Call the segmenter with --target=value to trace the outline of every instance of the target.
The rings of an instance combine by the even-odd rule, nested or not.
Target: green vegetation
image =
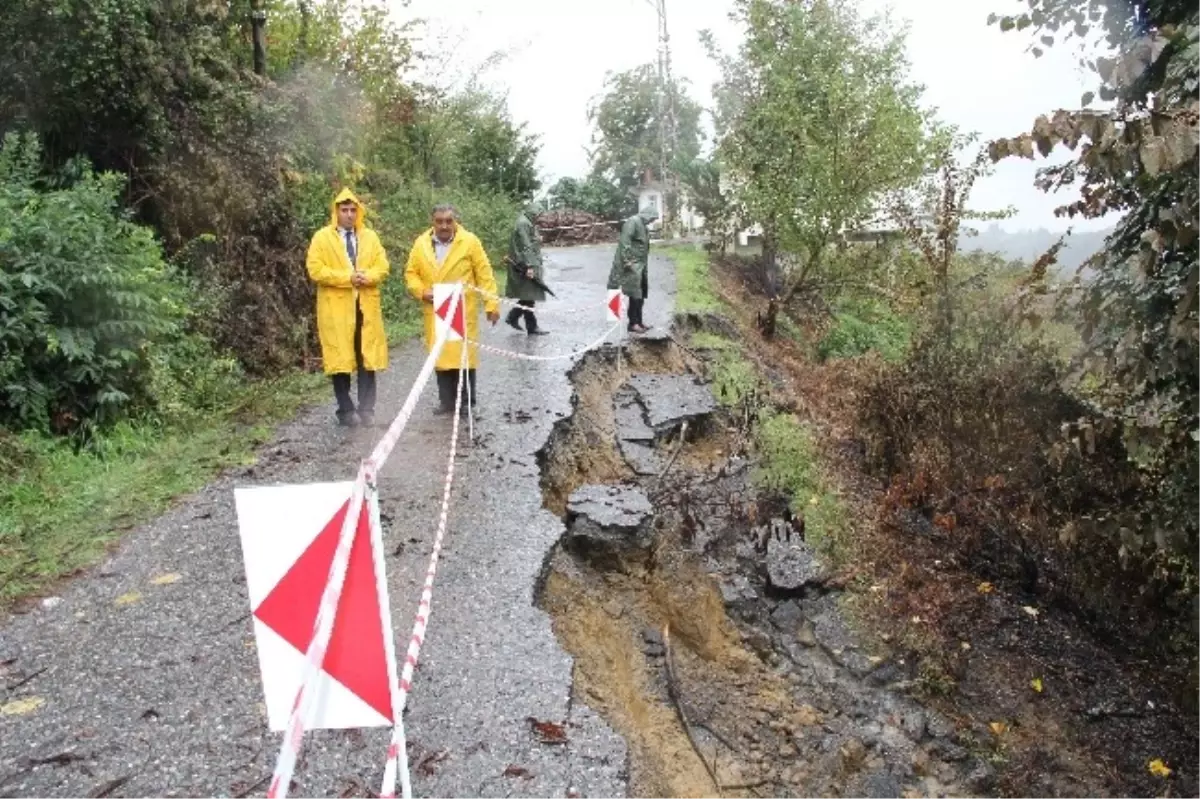
[[[319,370],[313,291],[304,266],[309,238],[330,219],[330,200],[345,185],[358,192],[388,252],[393,270],[384,290],[385,321],[394,342],[421,330],[420,310],[404,290],[403,271],[412,240],[426,228],[434,202],[454,202],[498,267],[517,208],[537,191],[537,141],[511,120],[501,97],[473,88],[449,94],[412,83],[414,29],[395,23],[383,2],[268,0],[266,73],[253,74],[249,2],[179,4],[167,0],[16,0],[0,5],[0,23],[10,45],[0,52],[0,217],[0,444],[0,604],[88,563],[120,530],[151,516],[175,495],[195,489],[222,466],[244,461],[273,424],[329,389]]]
[[[690,245],[655,245],[655,249],[660,249],[674,261],[676,268],[676,291],[675,308],[678,313],[692,312],[715,311],[721,309],[721,304],[713,289],[709,273],[709,257],[705,251]]]
[[[844,536],[847,520],[845,509],[837,495],[831,491],[822,475],[822,467],[809,430],[792,415],[764,410],[758,416],[754,429],[754,438],[760,461],[755,473],[756,483],[767,490],[779,492],[791,498],[792,511],[805,519],[806,541],[839,564],[846,555]]]
[[[834,314],[834,326],[826,332],[818,344],[817,352],[820,359],[850,358],[862,355],[870,351],[875,351],[887,361],[894,362],[903,358],[908,348],[912,330],[912,323],[894,312],[882,302],[869,300],[855,302],[846,300]]]
[[[190,423],[165,424],[121,422],[108,429],[87,449],[77,450],[67,441],[28,431],[17,436],[0,433],[0,609],[19,598],[44,589],[57,578],[91,564],[122,533],[162,512],[177,497],[200,488],[223,468],[254,463],[253,449],[271,437],[274,425],[289,419],[305,404],[324,395],[328,386],[322,375],[297,373],[275,382],[260,381],[238,391],[223,411],[203,414]]]

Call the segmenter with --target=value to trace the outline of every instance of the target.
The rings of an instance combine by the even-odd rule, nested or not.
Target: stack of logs
[[[543,243],[553,245],[568,245],[595,242],[615,241],[619,235],[620,221],[610,222],[587,212],[571,209],[561,209],[539,213],[534,219]]]

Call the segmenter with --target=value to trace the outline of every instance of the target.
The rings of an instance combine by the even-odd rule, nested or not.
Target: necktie
[[[352,231],[345,231],[345,242],[348,256],[352,266],[356,266],[356,254]]]

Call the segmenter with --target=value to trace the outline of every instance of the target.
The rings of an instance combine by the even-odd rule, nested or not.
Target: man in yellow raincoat
[[[332,203],[330,224],[320,229],[312,238],[307,255],[307,273],[317,285],[316,309],[324,372],[332,377],[339,423],[348,426],[373,424],[376,398],[376,372],[387,369],[388,350],[381,309],[380,286],[389,274],[390,266],[383,247],[376,233],[364,224],[364,208],[350,189],[343,189]],[[358,408],[350,399],[351,373],[358,372]]]
[[[406,265],[405,278],[409,293],[423,304],[425,343],[430,350],[437,338],[433,302],[433,284],[464,282],[466,288],[464,299],[466,338],[478,342],[478,308],[482,299],[488,321],[494,326],[499,319],[498,291],[492,268],[480,240],[457,222],[457,210],[452,205],[438,205],[433,212],[433,226],[418,236],[413,245]],[[464,343],[459,341],[447,341],[435,365],[438,386],[439,404],[438,413],[452,413],[459,388],[458,379]],[[472,406],[476,405],[475,372],[478,365],[478,347],[468,347],[468,377]],[[486,294],[482,297],[472,287],[479,289]]]

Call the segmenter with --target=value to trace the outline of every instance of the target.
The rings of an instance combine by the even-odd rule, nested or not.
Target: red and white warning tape
[[[382,549],[382,529],[379,521],[376,487],[377,474],[394,449],[415,408],[449,336],[449,324],[440,331],[400,411],[369,457],[362,462],[354,484],[314,626],[314,634],[306,653],[304,672],[291,712],[267,796],[271,799],[286,798],[314,702],[315,682],[323,666],[349,564],[349,559],[364,502],[368,504],[373,545]],[[403,714],[427,628],[431,607],[432,589],[447,527],[464,391],[471,406],[469,383],[466,376],[467,349],[463,346],[449,457],[438,525],[414,625],[402,672],[397,680],[395,659],[389,655],[388,669],[393,711],[393,731],[381,788],[381,797],[394,798],[397,772],[405,799],[412,797]],[[497,348],[467,339],[466,344],[506,357],[541,362],[574,358],[603,344],[621,325],[617,322],[595,341],[581,349],[558,355],[527,355]],[[454,294],[446,318],[453,319],[459,304],[466,296],[461,290]],[[381,609],[388,618],[386,593],[380,585]]]
[[[400,770],[403,799],[411,799],[412,794],[402,714],[410,691],[413,676],[424,640],[431,608],[432,591],[443,542],[447,527],[451,492],[453,482],[459,431],[460,416],[464,392],[469,390],[466,372],[466,347],[462,349],[464,366],[460,369],[449,455],[438,525],[422,592],[400,679],[397,695],[398,701],[394,703],[395,721],[380,793],[381,799],[393,799],[395,795],[395,783],[398,766],[403,766]]]
[[[468,339],[466,340],[468,344],[481,350],[512,359],[541,362],[565,360],[577,357],[600,346],[605,341],[619,328],[622,323],[618,321],[608,329],[601,337],[584,347],[570,352],[552,355],[532,355],[510,351],[484,344],[480,342]]]
[[[373,490],[378,470],[386,460],[411,416],[447,339],[448,331],[443,331],[436,340],[398,415],[369,458],[362,463],[353,487],[346,516],[343,523],[314,626],[314,635],[307,649],[302,680],[294,702],[267,795],[269,799],[284,799],[287,795],[310,715],[316,679],[323,665],[348,567],[350,555],[368,485]],[[463,294],[459,292],[454,295],[450,310],[451,319]]]
[[[549,231],[575,229],[608,225],[624,223],[624,219],[615,219],[617,220],[600,221],[592,223],[584,223],[573,225],[549,227],[535,226],[538,231]]]
[[[552,302],[539,304],[534,308],[525,308],[519,305],[519,301],[514,299],[493,294],[475,286],[467,286],[467,289],[482,296],[487,300],[491,300],[510,307],[521,307],[540,315],[566,315],[575,316],[581,313],[592,313],[596,311],[597,306],[593,304],[571,308],[560,308]]]
[[[307,649],[302,681],[294,701],[274,773],[267,792],[269,798],[286,796],[300,751],[314,692],[314,683],[324,662],[326,651],[332,635],[334,618],[344,583],[365,494],[365,469],[361,468],[354,485],[333,558],[329,577],[321,597],[313,638]]]

